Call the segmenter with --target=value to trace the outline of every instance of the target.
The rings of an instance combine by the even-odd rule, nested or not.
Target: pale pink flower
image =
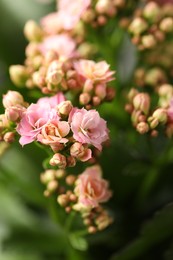
[[[70,131],[70,127],[68,123],[69,122],[64,121],[52,120],[51,122],[43,126],[40,133],[39,135],[38,133],[37,140],[40,142],[46,145],[54,145],[61,143],[65,144],[66,143],[69,141],[67,138],[63,138],[68,135]]]
[[[74,207],[74,209],[79,210],[91,209],[99,206],[99,203],[101,203],[105,202],[109,200],[112,194],[112,193],[109,189],[109,185],[107,181],[106,180],[102,178],[102,173],[101,169],[99,165],[95,165],[87,168],[86,169],[81,175],[79,175],[76,182],[76,186],[74,191],[78,198],[78,202],[77,203]]]
[[[104,61],[102,61],[97,63],[91,60],[86,60],[82,59],[74,63],[75,70],[76,70],[78,74],[82,76],[85,80],[89,80],[93,82],[105,83],[110,81],[114,79],[112,76],[114,73],[114,71],[110,71],[109,67],[111,66]]]
[[[101,144],[106,141],[109,137],[108,134],[108,130],[106,125],[106,121],[101,118],[100,117],[99,113],[95,110],[91,110],[87,111],[86,109],[82,108],[83,109],[78,109],[74,108],[70,113],[69,117],[69,121],[71,124],[71,129],[73,133],[73,138],[77,141],[83,144],[90,144],[94,146],[98,149],[101,150],[102,148]]]
[[[47,36],[39,46],[40,51],[44,54],[49,51],[52,50],[56,52],[60,57],[62,59],[67,59],[75,56],[76,55],[75,51],[76,45],[75,41],[69,36],[66,34],[61,34],[57,35]]]
[[[49,122],[54,119],[58,120],[59,118],[55,110],[50,108],[50,104],[46,103],[43,105],[35,104],[31,104],[27,109],[25,113],[23,113],[21,120],[17,126],[16,130],[21,136],[19,141],[21,145],[24,145],[32,142],[37,139],[37,137],[44,125],[45,125]]]
[[[49,104],[51,108],[54,108],[62,102],[64,102],[66,99],[63,93],[61,92],[60,92],[55,95],[51,97],[44,97],[40,98],[37,102],[38,105],[43,105],[44,107],[44,104]]]
[[[58,2],[57,7],[59,11],[57,12],[52,13],[46,16],[41,19],[41,24],[45,32],[49,34],[55,34],[63,30],[71,30],[76,26],[84,12],[86,11],[89,6],[91,2],[91,0],[77,0],[73,1],[69,0],[61,0],[59,1]]]

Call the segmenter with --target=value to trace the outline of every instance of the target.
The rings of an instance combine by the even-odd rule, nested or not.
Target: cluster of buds
[[[12,65],[9,70],[11,79],[14,83],[16,85],[20,87],[24,86],[30,89],[36,87],[44,94],[54,94],[61,91],[65,93],[70,92],[78,98],[78,103],[86,107],[96,106],[105,101],[110,101],[114,98],[115,92],[113,88],[107,86],[107,83],[113,80],[113,76],[114,72],[109,69],[109,65],[104,61],[96,62],[86,59],[82,59],[81,54],[86,57],[87,47],[80,46],[78,52],[76,43],[70,35],[64,33],[57,35],[45,35],[44,31],[34,21],[30,21],[26,24],[24,32],[27,38],[30,42],[26,49],[26,59],[24,65]]]
[[[140,92],[134,88],[131,89],[128,95],[128,99],[129,101],[125,108],[131,115],[133,125],[139,133],[144,134],[148,132],[154,137],[158,135],[159,125],[163,125],[166,133],[169,138],[173,135],[173,86],[165,83],[157,87],[157,88],[153,94],[153,100],[151,100],[151,96],[145,92]],[[153,102],[157,99],[157,103]]]
[[[67,213],[74,211],[80,212],[81,215],[89,233],[94,233],[98,231],[102,230],[112,223],[113,219],[106,210],[99,204],[105,202],[111,197],[112,193],[109,189],[108,182],[102,178],[102,174],[101,169],[99,165],[95,165],[87,168],[84,172],[77,176],[75,175],[68,175],[67,172],[61,169],[58,170],[48,169],[43,173],[41,175],[41,179],[42,183],[46,185],[46,189],[43,194],[47,197],[54,193],[57,197],[57,202],[60,206],[64,208]]]
[[[132,42],[137,46],[139,50],[143,50],[150,49],[154,48],[158,43],[163,43],[167,37],[168,36],[173,32],[173,4],[170,3],[166,4],[162,7],[158,4],[155,2],[150,1],[152,2],[147,3],[142,9],[137,9],[134,15],[133,19],[129,25],[128,30],[130,33],[132,38]]]
[[[92,149],[102,151],[102,144],[109,139],[108,132],[105,120],[100,117],[99,113],[95,110],[77,109],[79,108],[74,107],[70,101],[65,99],[65,97],[61,92],[51,97],[44,97],[39,99],[36,104],[29,105],[24,101],[22,95],[15,91],[9,91],[3,98],[3,102],[5,109],[5,113],[2,117],[2,131],[7,128],[10,122],[13,124],[13,132],[15,128],[20,137],[19,141],[21,145],[25,145],[34,141],[39,142],[43,145],[50,147],[54,153],[50,161],[50,165],[62,168],[71,167],[75,166],[77,160],[84,162],[90,160],[94,155]],[[8,130],[4,137],[4,141],[7,137],[7,132],[9,139],[11,136]]]

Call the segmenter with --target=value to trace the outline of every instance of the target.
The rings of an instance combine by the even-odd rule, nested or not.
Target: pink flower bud
[[[78,157],[79,157],[83,156],[85,152],[85,148],[81,143],[77,142],[75,142],[70,148],[70,152],[71,156]]]
[[[161,21],[161,22],[159,26],[162,31],[168,33],[168,32],[172,32],[173,30],[173,18],[171,17],[167,17],[165,18]]]
[[[6,95],[3,95],[3,106],[6,108],[17,105],[25,105],[23,97],[19,92],[15,91],[8,91]]]
[[[43,173],[41,174],[40,178],[42,183],[46,184],[55,179],[55,175],[56,171],[57,170],[49,169],[47,170]]]
[[[83,89],[84,92],[91,92],[93,89],[94,88],[93,83],[92,81],[88,79],[87,81],[86,79]]]
[[[60,70],[54,70],[48,73],[46,78],[47,82],[53,85],[57,85],[61,82],[63,75],[62,71]]]
[[[143,11],[143,15],[147,20],[152,21],[154,21],[152,22],[156,21],[160,18],[162,10],[161,9],[158,4],[152,1],[153,2],[146,3],[148,4],[144,7]]]
[[[91,98],[91,95],[88,93],[82,93],[81,95],[80,93],[79,100],[80,104],[82,105],[86,105],[90,102]]]
[[[10,143],[11,143],[15,141],[15,133],[13,132],[9,132],[5,133],[5,134],[3,138],[5,142]]]
[[[144,134],[148,132],[149,131],[149,127],[147,123],[145,122],[141,122],[137,124],[136,129],[140,134]]]
[[[73,107],[72,103],[70,103],[72,102],[68,100],[66,101],[61,102],[57,107],[57,111],[58,109],[59,114],[66,116],[68,116],[70,112]]]
[[[102,101],[106,96],[106,85],[104,84],[98,84],[100,85],[96,85],[95,90],[95,95],[98,96]]]
[[[5,114],[0,114],[0,132],[4,129],[9,127],[10,125],[10,123]]]
[[[19,105],[17,106],[18,105],[14,106],[13,106],[6,108],[5,113],[6,116],[8,120],[13,121],[11,122],[15,122],[21,118],[23,114],[26,110],[26,108]]]
[[[136,95],[133,100],[133,104],[135,109],[138,110],[139,110],[145,114],[148,114],[150,107],[150,96],[146,93],[140,93]]]
[[[166,110],[162,108],[159,108],[155,110],[152,116],[153,116],[154,119],[156,119],[161,123],[165,124],[167,121],[167,111]]]
[[[67,163],[66,158],[65,156],[59,153],[55,153],[57,154],[54,154],[50,161],[50,165],[54,166],[58,166],[58,167],[63,169],[66,168]]]
[[[60,205],[60,206],[64,207],[67,206],[68,202],[69,204],[69,200],[68,195],[64,194],[62,194],[58,196],[57,201]]]
[[[142,18],[140,17],[136,17],[132,22],[129,27],[129,31],[134,34],[137,35],[141,34],[143,32],[147,29],[148,25],[146,21]]]

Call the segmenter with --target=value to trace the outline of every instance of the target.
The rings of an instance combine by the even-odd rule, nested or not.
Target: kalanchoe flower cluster
[[[134,17],[133,18],[129,25],[128,29],[130,33],[132,38],[132,42],[137,46],[139,50],[143,50],[150,49],[154,48],[158,43],[162,43],[173,31],[173,6],[171,3],[165,4],[161,8],[160,5],[155,2],[150,1],[152,2],[147,3],[144,8],[135,11]]]
[[[10,76],[12,81],[18,86],[25,86],[30,89],[36,87],[44,94],[54,94],[61,91],[64,92],[70,92],[78,98],[78,102],[83,106],[98,106],[101,102],[112,100],[115,94],[114,89],[108,86],[108,82],[112,81],[114,72],[110,70],[109,65],[104,61],[96,62],[87,59],[83,59],[86,55],[81,56],[80,51],[76,50],[78,45],[74,38],[72,38],[70,34],[64,33],[47,35],[42,28],[33,21],[29,21],[26,25],[24,31],[27,38],[30,42],[26,49],[26,56],[25,65],[14,65],[10,67]]]
[[[103,208],[101,204],[109,200],[112,194],[109,188],[108,182],[102,178],[102,173],[101,169],[99,165],[95,165],[87,168],[84,172],[77,176],[73,175],[68,175],[66,171],[62,170],[57,170],[49,169],[41,174],[41,181],[46,185],[45,196],[49,196],[54,192],[57,196],[57,201],[60,206],[64,207],[66,212],[69,213],[72,211],[76,211],[80,212],[84,223],[87,227],[89,233],[94,233],[105,228],[112,222],[112,218],[109,214],[108,211]]]
[[[34,141],[38,142],[46,146],[49,146],[54,153],[53,157],[49,160],[52,166],[57,166],[60,168],[65,168],[68,166],[73,166],[76,164],[76,160],[86,161],[92,158],[92,149],[94,148],[100,151],[102,150],[102,144],[108,140],[108,130],[106,125],[106,121],[102,119],[96,110],[87,110],[83,108],[81,109],[75,108],[70,101],[64,99],[66,98],[61,92],[51,97],[44,97],[39,99],[36,104],[31,104],[26,106],[22,96],[17,91],[9,91],[3,98],[3,103],[6,109],[4,117],[2,114],[2,128],[8,128],[10,121],[16,126],[16,130],[20,137],[19,141],[22,146],[30,143]]]

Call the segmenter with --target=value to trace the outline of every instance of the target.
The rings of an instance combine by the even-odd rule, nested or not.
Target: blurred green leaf
[[[111,257],[111,260],[133,260],[138,259],[144,254],[148,251],[154,246],[158,245],[166,239],[171,238],[173,235],[173,204],[170,204],[160,211],[155,214],[154,218],[144,225],[141,232],[141,236],[138,238],[124,249],[123,249],[118,253],[117,253]]]

